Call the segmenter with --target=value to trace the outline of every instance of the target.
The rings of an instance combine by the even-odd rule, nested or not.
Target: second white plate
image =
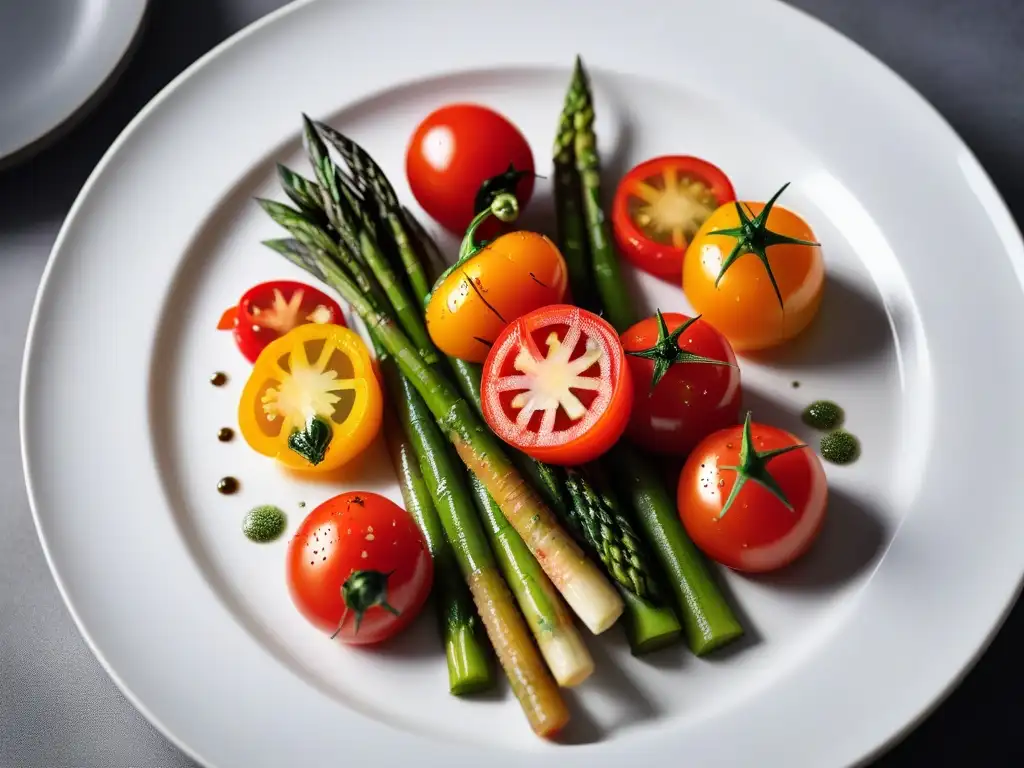
[[[78,113],[109,81],[128,52],[144,18],[148,0],[36,0],[21,2],[0,2],[0,165],[17,155],[27,151]]]

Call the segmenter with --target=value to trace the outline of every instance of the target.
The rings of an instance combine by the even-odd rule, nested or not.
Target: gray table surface
[[[285,2],[281,0],[153,0],[148,22],[132,59],[104,99],[69,132],[41,154],[0,173],[0,361],[0,531],[0,768],[65,768],[177,767],[195,765],[153,729],[122,695],[86,647],[59,596],[46,565],[33,527],[23,483],[17,428],[17,389],[25,332],[36,287],[57,230],[90,170],[133,115],[174,76],[216,43]],[[792,0],[793,4],[832,24],[894,68],[939,109],[978,155],[1020,223],[1024,215],[1024,0]],[[978,666],[926,722],[876,764],[884,766],[985,765],[1024,765],[1024,742],[1019,737],[1018,715],[1024,708],[1024,687],[1019,684],[1018,648],[1024,643],[1024,609],[1017,607]],[[743,41],[731,37],[722,52],[740,50]],[[922,226],[950,226],[944,222],[921,222]]]

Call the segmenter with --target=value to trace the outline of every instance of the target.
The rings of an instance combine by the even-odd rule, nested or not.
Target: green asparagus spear
[[[593,660],[582,640],[562,599],[527,548],[522,539],[508,523],[484,486],[475,475],[470,475],[469,482],[486,531],[500,568],[512,592],[546,662],[559,685],[569,687],[577,685],[590,676],[594,668]]]
[[[566,100],[565,110],[571,112],[573,117],[575,161],[581,184],[583,208],[590,251],[594,282],[608,322],[621,333],[636,321],[635,311],[625,289],[618,258],[611,240],[609,226],[602,209],[600,165],[596,136],[593,129],[594,117],[593,99],[582,62],[577,56],[572,80]],[[563,215],[572,211],[564,210]],[[563,226],[573,226],[567,222]]]
[[[675,602],[686,627],[689,646],[698,655],[706,653],[742,635],[743,630],[710,573],[705,560],[689,539],[678,519],[675,507],[661,480],[632,445],[620,444],[613,452],[611,462],[606,465],[636,512],[640,529],[655,552],[673,592]],[[622,281],[616,277],[617,261],[613,250],[606,246],[599,254],[596,250],[592,261],[595,281],[598,287],[591,309],[614,308],[624,324],[635,315],[631,300]],[[577,134],[593,122],[593,105],[582,64],[578,56],[564,110],[573,113],[573,127]],[[600,167],[592,131],[589,137],[574,137],[574,147],[578,153],[582,144],[592,155],[584,163],[577,154],[577,164],[583,176],[585,166]],[[599,207],[600,195],[583,195],[591,235],[594,221],[604,221]],[[559,217],[572,215],[569,206],[558,209]],[[564,221],[559,226],[564,230],[575,226]],[[570,270],[579,263],[567,262]],[[591,236],[590,249],[594,249],[594,241]],[[614,271],[608,272],[609,260]],[[581,110],[587,113],[581,116],[576,113]]]
[[[570,510],[570,520],[575,531],[597,554],[611,576],[620,584],[642,598],[653,600],[657,591],[654,581],[646,570],[640,542],[628,520],[618,512],[606,494],[600,493],[594,486],[594,478],[585,478],[579,469],[569,469],[566,473],[565,485],[573,501]]]
[[[324,191],[324,209],[328,219],[350,250],[356,254],[361,254],[377,279],[378,283],[391,304],[395,315],[412,342],[416,344],[427,363],[436,363],[439,358],[429,337],[419,307],[413,305],[406,290],[378,246],[375,238],[351,208],[349,195],[343,194],[344,184],[341,179],[341,174],[330,158],[326,147],[309,117],[304,116],[304,139],[310,161],[313,166],[320,184]]]
[[[382,345],[379,336],[374,338],[382,371],[387,379],[398,418],[416,456],[431,499],[440,517],[447,539],[451,542],[458,567],[468,584],[489,639],[531,726],[537,734],[545,735],[559,731],[569,719],[568,710],[549,671],[532,643],[529,630],[517,610],[508,589],[500,575],[483,529],[472,511],[472,499],[464,483],[462,474],[449,459],[449,448],[421,397],[406,377],[399,375],[390,355]]]
[[[399,426],[393,413],[390,409],[385,416],[386,440],[399,481],[406,510],[413,516],[424,535],[434,562],[435,582],[435,602],[448,665],[450,693],[457,695],[476,693],[490,688],[493,684],[487,644],[478,630],[479,622],[466,584],[462,577],[430,496],[411,443]],[[389,380],[401,374],[393,372],[386,375]]]
[[[743,635],[743,629],[718,587],[702,555],[686,534],[679,520],[676,506],[649,463],[631,446],[621,443],[613,449],[611,458],[614,465],[620,468],[619,478],[623,484],[622,492],[630,498],[638,515],[640,527],[660,556],[661,564],[668,575],[685,628],[689,645],[695,654],[703,655]]]
[[[588,263],[589,257],[582,205],[582,192],[576,166],[574,116],[575,100],[567,99],[559,121],[553,153],[554,176],[553,185],[558,245],[567,265],[572,296],[577,305],[585,307],[593,304],[593,287]]]
[[[277,168],[279,181],[284,192],[300,210],[319,226],[329,223],[322,204],[322,192],[316,183],[294,172],[282,164],[278,164]]]
[[[356,180],[364,182],[379,206],[380,217],[389,225],[412,288],[415,295],[425,295],[429,290],[429,284],[419,260],[413,249],[406,229],[404,212],[390,183],[379,166],[361,146],[336,130],[322,123],[316,123],[317,128],[326,140],[336,148],[351,169]]]

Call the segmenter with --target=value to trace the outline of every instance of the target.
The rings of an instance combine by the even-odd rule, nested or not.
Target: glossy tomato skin
[[[782,568],[805,553],[819,534],[827,509],[828,489],[823,466],[813,450],[807,447],[776,456],[768,461],[767,467],[793,507],[791,512],[771,492],[752,480],[748,480],[724,516],[719,516],[737,478],[737,472],[721,467],[738,465],[743,427],[735,426],[713,433],[696,447],[686,462],[679,478],[677,501],[681,520],[692,540],[708,556],[727,567],[746,572],[764,572]],[[760,452],[801,444],[794,435],[775,427],[754,423],[752,427],[753,447]]]
[[[535,310],[507,326],[498,338],[484,364],[481,391],[482,409],[488,425],[505,442],[539,461],[559,465],[573,466],[593,461],[609,450],[622,435],[628,422],[633,396],[633,382],[616,332],[606,321],[594,314],[570,305],[552,305]],[[516,419],[520,411],[512,405],[512,400],[522,389],[504,389],[500,382],[508,377],[520,377],[519,354],[525,345],[533,358],[551,357],[554,353],[548,342],[553,332],[567,345],[573,327],[582,330],[573,345],[572,359],[580,359],[588,337],[601,347],[602,359],[583,370],[586,376],[600,379],[608,384],[601,392],[571,389],[585,403],[587,415],[575,421],[568,419],[564,410],[559,410],[550,439],[542,439],[538,434],[541,415],[536,415],[526,428],[517,427]]]
[[[735,193],[731,182],[724,172],[714,164],[696,157],[677,155],[669,155],[652,158],[637,165],[624,176],[617,187],[612,206],[612,223],[616,242],[621,253],[638,268],[664,280],[676,283],[681,277],[683,261],[689,241],[682,226],[678,235],[667,233],[661,237],[652,236],[637,220],[638,209],[645,203],[642,190],[651,191],[655,181],[660,192],[662,185],[679,184],[680,191],[689,188],[691,196],[679,201],[688,205],[688,212],[693,214],[693,231],[698,228],[706,216],[725,203],[735,200]]]
[[[529,171],[520,180],[515,191],[521,210],[526,207],[534,187],[534,161],[529,145],[518,129],[506,118],[492,109],[476,104],[458,103],[442,107],[429,114],[417,127],[408,146],[406,156],[406,171],[412,193],[425,211],[451,233],[461,237],[474,217],[474,203],[477,192],[486,180],[504,173],[512,165],[519,171]]]
[[[265,347],[298,325],[313,322],[310,317],[315,317],[318,323],[346,326],[341,307],[330,297],[313,287],[297,281],[279,280],[257,284],[244,293],[237,306],[224,313],[218,326],[222,330],[231,329],[239,349],[249,362],[254,363]]]
[[[239,400],[237,415],[240,431],[247,444],[260,454],[273,458],[289,469],[316,474],[330,472],[350,461],[366,449],[378,433],[383,415],[383,394],[368,347],[356,332],[335,324],[306,323],[295,328],[266,346],[254,364]],[[326,451],[318,463],[313,464],[308,456],[295,450],[291,441],[294,429],[304,429],[312,414],[330,426]],[[341,396],[350,397],[348,409],[336,409],[335,404]],[[287,365],[282,368],[281,359],[286,359]]]
[[[426,322],[429,334],[437,347],[447,355],[472,362],[483,362],[495,340],[508,323],[537,308],[561,302],[567,291],[568,273],[565,261],[557,247],[548,237],[532,232],[520,231],[502,235],[452,272],[432,293],[426,312]]]
[[[723,260],[729,255],[736,241],[732,236],[718,235],[715,230],[737,227],[740,222],[734,203],[719,208],[703,225],[688,249],[684,262],[682,286],[693,308],[727,337],[737,352],[759,350],[778,345],[796,336],[808,326],[820,307],[824,285],[825,273],[821,247],[787,244],[774,245],[767,248],[767,255],[784,303],[784,308],[780,306],[764,266],[756,255],[748,253],[740,257],[726,272],[716,288],[715,283]],[[814,234],[809,225],[794,212],[775,204],[766,223],[771,231],[802,240],[815,241]],[[763,203],[742,203],[754,217],[764,208]]]
[[[693,322],[678,340],[677,347],[689,353],[731,364],[719,365],[697,362],[678,362],[672,365],[652,389],[655,365],[652,360],[627,354],[649,349],[660,341],[657,319],[653,317],[640,321],[620,335],[634,384],[634,400],[626,435],[649,452],[684,457],[702,440],[715,431],[738,423],[742,398],[741,377],[734,352],[727,339],[702,318]],[[663,314],[667,329],[670,334],[692,318],[680,313]]]
[[[303,521],[288,546],[286,577],[291,598],[298,609],[313,625],[332,635],[345,617],[337,638],[346,644],[361,645],[383,642],[401,632],[419,613],[430,591],[433,579],[433,563],[424,537],[409,514],[386,497],[367,492],[350,492],[333,497],[312,510]],[[398,612],[397,616],[378,605],[367,608],[357,632],[355,611],[346,611],[341,588],[354,572],[368,570],[388,574],[386,600]]]

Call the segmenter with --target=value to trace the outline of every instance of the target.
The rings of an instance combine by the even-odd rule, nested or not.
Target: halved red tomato
[[[238,348],[249,361],[254,363],[263,349],[273,341],[300,325],[309,323],[346,325],[340,306],[334,300],[315,288],[296,281],[272,281],[255,285],[243,294],[238,305],[230,308],[223,313],[217,327],[221,330],[233,330]]]
[[[633,395],[633,383],[617,333],[610,324],[594,314],[574,306],[558,304],[540,308],[511,323],[500,333],[483,366],[482,403],[485,420],[502,440],[537,459],[551,464],[574,465],[594,460],[612,447],[622,434],[628,422]]]
[[[612,209],[612,222],[619,250],[637,267],[662,279],[678,282],[681,276],[683,258],[688,245],[705,220],[720,206],[735,199],[735,192],[727,176],[716,166],[699,158],[688,156],[660,156],[641,163],[628,172],[617,188]]]

